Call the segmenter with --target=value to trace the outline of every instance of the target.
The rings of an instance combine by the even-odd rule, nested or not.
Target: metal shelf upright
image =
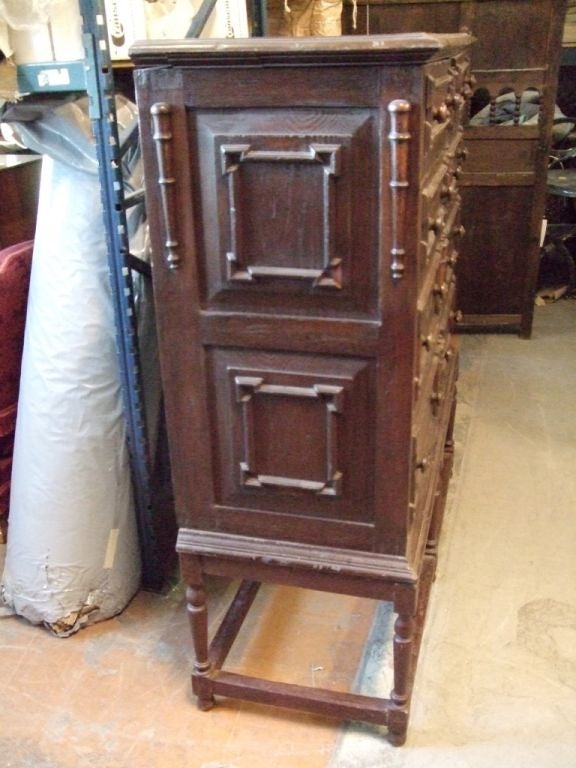
[[[142,561],[142,585],[149,589],[161,589],[164,578],[163,571],[158,562],[159,555],[154,528],[151,485],[151,455],[144,409],[144,401],[132,269],[138,268],[145,272],[147,265],[138,266],[135,259],[130,253],[126,213],[127,207],[135,201],[125,198],[116,110],[112,63],[110,58],[105,10],[103,0],[79,0],[83,22],[83,37],[85,53],[86,83],[98,163],[102,204],[108,251],[108,259],[116,326],[116,337],[130,457],[134,498]]]

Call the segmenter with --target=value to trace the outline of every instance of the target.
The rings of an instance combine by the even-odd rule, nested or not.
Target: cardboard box
[[[105,9],[108,32],[110,56],[112,60],[126,60],[130,58],[128,53],[130,45],[137,40],[141,40],[147,38],[146,27],[145,5],[144,0],[105,0]]]

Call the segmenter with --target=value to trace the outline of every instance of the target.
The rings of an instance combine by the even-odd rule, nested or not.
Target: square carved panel
[[[226,252],[228,281],[247,282],[281,280],[304,280],[309,286],[340,290],[342,286],[342,257],[339,252],[344,244],[336,241],[336,180],[341,173],[342,144],[309,143],[301,149],[288,150],[272,149],[259,150],[248,144],[221,144],[222,173],[227,177],[229,237],[230,249]],[[294,200],[299,200],[299,217],[297,222],[292,220]]]
[[[344,386],[317,382],[307,386],[295,386],[291,384],[273,383],[279,376],[247,375],[231,370],[236,391],[236,399],[242,409],[242,431],[243,457],[239,464],[242,485],[259,488],[266,486],[307,491],[327,495],[340,495],[343,472],[339,469],[338,432],[339,425],[337,415],[342,413],[344,405]]]
[[[273,307],[275,298],[281,296],[286,309],[308,311],[321,299],[336,311],[349,312],[352,308],[367,315],[375,308],[378,222],[376,208],[378,177],[374,146],[377,142],[376,118],[369,109],[345,113],[338,110],[282,109],[246,113],[239,111],[191,113],[190,124],[197,155],[191,162],[201,197],[199,221],[202,227],[198,241],[200,265],[206,287],[205,302],[210,306],[239,306],[249,298],[252,307],[265,311]]]
[[[352,359],[316,359],[303,355],[254,353],[231,350],[213,350],[210,355],[210,388],[214,398],[213,409],[218,448],[216,497],[219,503],[276,512],[305,514],[350,520],[372,508],[366,501],[373,493],[373,462],[370,417],[373,372],[371,363]]]

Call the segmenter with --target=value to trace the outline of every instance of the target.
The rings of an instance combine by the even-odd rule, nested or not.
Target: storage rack
[[[106,236],[122,390],[136,514],[142,561],[142,584],[147,589],[161,589],[163,579],[153,521],[151,478],[151,454],[144,408],[142,373],[139,350],[132,269],[149,274],[149,267],[130,253],[126,212],[127,208],[143,200],[143,191],[125,198],[116,111],[112,64],[110,59],[106,18],[102,0],[79,0],[83,21],[86,81],[98,163],[102,204]]]
[[[130,254],[126,210],[143,200],[143,192],[125,195],[122,175],[120,147],[116,115],[113,65],[110,57],[104,0],[78,0],[83,22],[84,60],[62,61],[22,65],[18,67],[18,86],[21,93],[87,92],[96,149],[111,282],[123,403],[126,422],[133,491],[142,562],[142,587],[152,590],[161,590],[165,581],[154,524],[152,458],[146,422],[132,270],[150,276],[149,265]],[[263,36],[266,32],[266,0],[250,0],[252,36]],[[199,36],[217,0],[204,0],[188,31],[187,37]]]

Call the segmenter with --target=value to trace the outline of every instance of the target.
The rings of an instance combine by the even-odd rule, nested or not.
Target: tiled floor
[[[223,700],[208,714],[196,711],[189,689],[190,641],[181,588],[162,596],[141,593],[119,617],[82,630],[64,641],[15,617],[0,619],[0,768],[331,768],[573,768],[576,764],[576,381],[576,302],[565,301],[538,309],[534,338],[528,342],[509,336],[464,337],[457,432],[458,459],[442,541],[439,573],[434,587],[416,683],[408,744],[399,750],[390,746],[376,728],[340,725],[326,719]],[[361,599],[264,586],[232,653],[229,665],[282,680],[345,689],[351,684],[367,692],[389,693],[389,612]],[[211,581],[212,620],[218,622],[232,589],[222,580]],[[363,639],[371,631],[371,641],[361,661]]]

